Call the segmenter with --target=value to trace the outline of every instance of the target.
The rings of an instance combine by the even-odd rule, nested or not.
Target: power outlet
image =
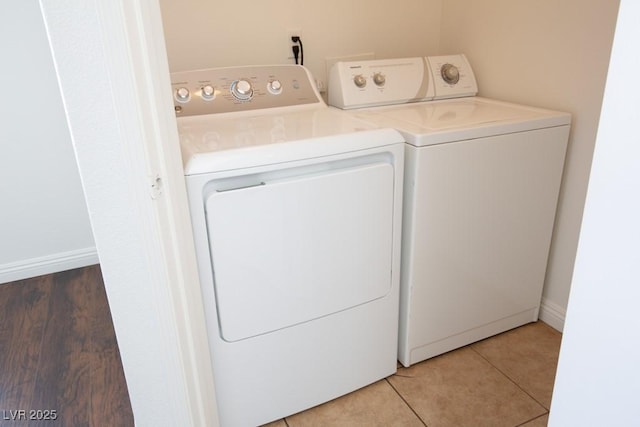
[[[287,32],[287,38],[288,42],[291,42],[291,39],[293,36],[302,37],[302,33],[301,29],[297,28],[293,28],[295,29],[288,29]]]
[[[301,38],[302,40],[302,32],[300,28],[294,28],[286,30],[286,49],[287,49],[286,53],[287,53],[286,57],[289,61],[293,61],[294,59],[293,53],[292,51],[292,47],[294,44],[292,41],[292,37],[296,36]]]

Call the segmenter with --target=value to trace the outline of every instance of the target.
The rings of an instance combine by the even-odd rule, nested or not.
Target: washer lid
[[[391,129],[380,129],[377,125],[354,118],[350,113],[326,107],[321,108],[272,111],[267,114],[226,114],[186,117],[178,119],[178,125],[185,175],[189,175],[280,163],[358,150],[404,142],[404,138],[396,131]]]
[[[357,117],[382,127],[393,127],[400,131],[410,144],[418,146],[429,145],[501,134],[570,124],[570,114],[503,102],[477,97],[469,97],[449,100],[416,103],[397,106],[382,107],[356,112]]]

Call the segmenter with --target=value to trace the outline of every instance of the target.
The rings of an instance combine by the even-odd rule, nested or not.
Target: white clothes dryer
[[[185,171],[221,426],[257,426],[341,396],[396,372],[403,168],[403,137],[392,129],[379,129],[326,106],[319,96],[305,67],[283,65],[277,66],[226,68],[173,73],[172,84]]]
[[[570,126],[570,114],[551,111],[476,97],[477,85],[471,68],[464,55],[337,63],[330,71],[329,104],[344,109],[352,109],[354,116],[382,127],[392,127],[400,131],[406,139],[399,347],[399,361],[406,366],[538,319],[550,245]]]

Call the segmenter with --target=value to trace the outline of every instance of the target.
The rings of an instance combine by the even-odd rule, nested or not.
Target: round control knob
[[[366,85],[366,80],[364,76],[362,75],[356,75],[353,79],[355,85],[359,88],[364,88]]]
[[[268,90],[271,94],[277,95],[281,93],[282,91],[282,85],[280,81],[278,80],[274,80],[269,82],[267,86]]]
[[[184,103],[189,101],[190,99],[190,91],[185,87],[181,87],[177,89],[175,93],[175,97],[178,102],[182,102]]]
[[[215,96],[215,88],[211,85],[206,85],[201,88],[201,95],[204,100],[212,100]]]
[[[374,83],[378,86],[384,86],[386,79],[385,75],[384,75],[380,73],[375,73],[373,77],[373,79]]]
[[[455,65],[446,63],[441,68],[441,75],[444,81],[449,84],[456,84],[459,80],[460,77],[458,68]]]
[[[237,80],[232,83],[231,88],[231,92],[234,97],[240,100],[250,100],[253,95],[253,91],[252,86],[250,82],[246,80]]]

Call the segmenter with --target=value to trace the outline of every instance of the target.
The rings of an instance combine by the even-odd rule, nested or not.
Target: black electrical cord
[[[293,45],[292,48],[295,64],[298,65],[299,61],[299,53],[300,49],[298,45]]]
[[[298,64],[298,49],[299,51],[299,59],[300,57],[299,65],[304,65],[304,60],[303,45],[300,37],[298,36],[292,36],[291,38],[292,42],[296,43],[300,46],[292,46],[293,51],[296,64]]]

